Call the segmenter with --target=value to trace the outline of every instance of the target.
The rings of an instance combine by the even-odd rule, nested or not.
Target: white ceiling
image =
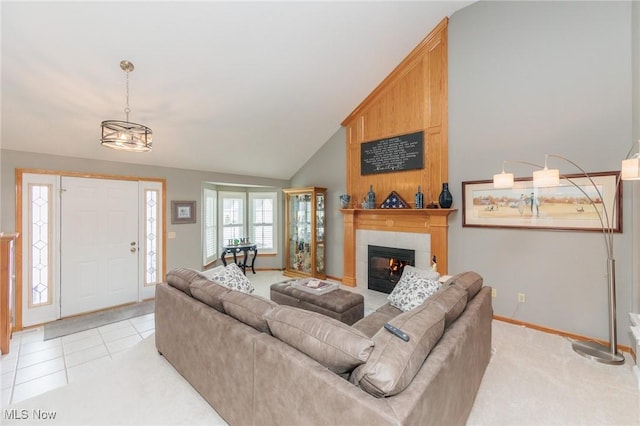
[[[341,122],[402,60],[438,22],[472,1],[350,2],[15,2],[1,1],[2,39],[2,148],[78,157],[283,179],[289,179],[339,128]],[[135,63],[135,71],[130,74],[130,121],[144,124],[154,129],[153,150],[149,153],[125,153],[99,146],[99,122],[109,119],[124,120],[126,74],[118,66],[123,58]]]

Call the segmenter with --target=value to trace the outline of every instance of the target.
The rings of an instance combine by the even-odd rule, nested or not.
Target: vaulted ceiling
[[[1,6],[2,149],[7,149],[281,179],[289,179],[339,128],[342,121],[444,17],[473,2],[469,1],[355,2],[233,2],[229,1],[169,2],[21,2],[2,1]],[[126,75],[118,65],[124,58],[134,63],[135,71],[130,74],[130,120],[153,128],[153,150],[148,153],[125,153],[104,148],[98,143],[101,120],[124,120]]]

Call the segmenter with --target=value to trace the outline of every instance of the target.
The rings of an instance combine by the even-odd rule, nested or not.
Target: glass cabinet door
[[[315,258],[316,270],[316,274],[325,275],[325,266],[324,262],[325,256],[325,214],[325,193],[316,193],[315,199],[316,205],[316,248],[315,252],[316,254]]]
[[[291,194],[289,197],[289,216],[290,220],[289,227],[289,267],[294,270],[303,272],[309,274],[311,273],[311,225],[311,217],[312,198],[310,193],[304,194]]]
[[[325,278],[325,232],[326,228],[325,219],[325,207],[326,189],[314,187],[304,188],[284,189],[287,215],[286,233],[286,240],[287,246],[285,275],[297,277],[312,277]]]

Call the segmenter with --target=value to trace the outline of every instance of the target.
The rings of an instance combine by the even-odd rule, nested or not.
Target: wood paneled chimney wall
[[[360,208],[360,204],[372,184],[378,206],[393,190],[413,208],[414,195],[420,185],[424,194],[424,205],[437,200],[443,183],[448,181],[448,163],[447,80],[448,70],[447,36],[448,18],[444,18],[431,32],[341,124],[346,127],[347,171],[347,193],[351,195],[352,204],[349,209],[344,209],[344,284],[355,286],[355,242],[357,229],[370,229],[403,232],[419,232],[432,234],[431,253],[438,255],[438,269],[441,274],[447,274],[447,217],[452,210],[442,209],[438,211],[428,209],[405,211],[408,217],[401,219],[402,212],[391,212],[386,209],[365,210]],[[423,169],[376,174],[362,175],[360,167],[361,145],[366,142],[410,133],[424,131]]]

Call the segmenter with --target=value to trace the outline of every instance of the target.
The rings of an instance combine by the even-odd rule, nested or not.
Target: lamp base
[[[602,363],[612,365],[619,365],[624,364],[625,360],[624,356],[618,351],[612,354],[609,348],[596,342],[576,341],[572,343],[572,347],[575,352],[586,358]]]

